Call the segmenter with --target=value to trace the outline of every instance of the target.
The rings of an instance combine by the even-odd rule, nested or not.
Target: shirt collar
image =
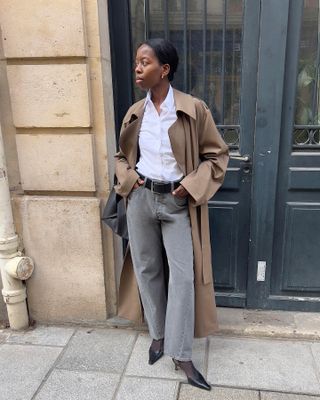
[[[161,110],[170,110],[174,109],[175,105],[174,98],[173,90],[171,85],[169,85],[169,89],[167,95],[165,99],[162,103],[160,107]],[[148,90],[146,98],[144,104],[144,106],[145,108],[148,103],[152,103],[150,90]]]
[[[174,105],[176,112],[180,111],[188,115],[195,120],[196,118],[196,113],[195,102],[194,98],[190,95],[173,88]],[[123,123],[128,123],[135,119],[143,117],[144,111],[144,106],[147,99],[142,99],[137,102],[131,106],[124,118]]]

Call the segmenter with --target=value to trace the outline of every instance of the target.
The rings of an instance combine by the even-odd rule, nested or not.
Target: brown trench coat
[[[174,96],[177,115],[177,120],[169,129],[169,136],[174,156],[185,177],[181,183],[189,193],[189,211],[191,223],[194,257],[195,313],[195,337],[204,337],[218,330],[217,316],[214,293],[211,259],[211,253],[208,210],[207,202],[215,193],[222,184],[228,163],[228,148],[222,139],[213,120],[211,113],[205,103],[198,99],[174,89]],[[119,183],[115,186],[116,192],[126,198],[139,177],[135,169],[137,160],[138,142],[138,135],[142,120],[144,108],[144,99],[132,105],[124,118],[120,135],[119,145],[120,151],[115,155],[116,161],[116,175]],[[120,280],[118,315],[127,319],[141,322],[143,318],[143,311],[140,301],[138,288],[133,270],[130,252],[128,248],[125,258]]]

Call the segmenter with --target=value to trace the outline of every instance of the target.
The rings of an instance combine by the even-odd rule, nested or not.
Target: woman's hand
[[[135,184],[134,183],[133,189],[135,189],[142,185],[144,182],[145,181],[140,178],[138,178],[138,179]]]
[[[172,192],[173,195],[180,198],[184,198],[188,196],[189,193],[188,192],[181,184],[179,187]]]

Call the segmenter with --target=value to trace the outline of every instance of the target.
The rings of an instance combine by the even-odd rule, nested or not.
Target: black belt
[[[171,192],[180,186],[180,181],[164,182],[155,181],[140,174],[141,179],[145,181],[144,182],[143,186],[144,186],[149,189],[153,192],[158,193],[169,193]]]

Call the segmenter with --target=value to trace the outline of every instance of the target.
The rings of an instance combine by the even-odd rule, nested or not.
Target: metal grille
[[[294,141],[294,147],[296,148],[300,148],[307,149],[311,147],[312,149],[319,148],[320,148],[320,126],[310,126],[312,125],[304,126],[296,125],[294,129],[293,139]]]
[[[172,85],[178,89],[202,99],[208,104],[218,128],[231,150],[238,150],[240,142],[240,95],[242,40],[243,10],[243,0],[130,0],[132,44],[134,54],[139,43],[147,38],[158,37],[163,37],[172,41],[177,48],[180,60],[179,67]],[[142,98],[145,94],[135,88],[135,100]]]

